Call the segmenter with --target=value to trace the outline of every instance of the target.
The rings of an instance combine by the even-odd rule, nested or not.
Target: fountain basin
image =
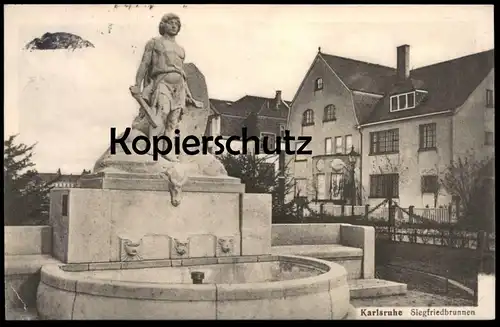
[[[37,308],[42,319],[253,319],[341,319],[346,317],[350,308],[346,269],[338,264],[322,260],[297,256],[245,256],[243,257],[199,258],[176,260],[163,260],[94,264],[47,265],[42,267],[41,278],[37,294]],[[201,284],[193,284],[192,275],[202,279]]]

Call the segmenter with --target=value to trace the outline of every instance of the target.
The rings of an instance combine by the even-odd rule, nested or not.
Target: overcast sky
[[[186,61],[195,63],[205,76],[211,98],[235,100],[246,94],[272,97],[276,90],[282,90],[284,99],[291,100],[318,50],[327,53],[394,67],[396,63],[396,46],[409,43],[411,67],[415,68],[494,48],[493,6],[345,6],[325,6],[195,5],[179,6],[156,5],[151,9],[144,5],[130,9],[108,5],[37,6],[21,5],[5,7],[5,122],[4,137],[19,132],[19,141],[31,144],[38,141],[34,160],[40,172],[54,172],[60,167],[63,173],[77,173],[93,167],[94,162],[108,146],[110,126],[122,129],[128,126],[139,109],[127,90],[132,83],[146,41],[158,34],[158,21],[165,12],[176,12],[181,18],[183,24],[177,41],[186,49]],[[62,50],[29,52],[22,49],[29,41],[48,32],[72,32],[93,43],[96,47],[73,51]]]

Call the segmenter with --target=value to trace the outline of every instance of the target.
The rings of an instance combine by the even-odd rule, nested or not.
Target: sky
[[[472,6],[446,5],[436,6],[338,5],[154,5],[152,9],[145,5],[129,8],[110,5],[8,5],[4,11],[5,72],[4,137],[19,133],[18,141],[28,144],[37,143],[33,160],[39,172],[55,172],[59,167],[63,173],[79,173],[84,169],[92,169],[95,161],[109,146],[110,128],[124,129],[129,126],[139,108],[127,89],[133,83],[146,41],[158,34],[158,23],[163,14],[173,12],[181,16],[182,26],[176,41],[186,50],[186,62],[194,62],[205,76],[210,98],[235,100],[245,95],[273,97],[276,90],[282,90],[284,100],[292,100],[320,46],[322,52],[393,67],[396,63],[396,46],[410,44],[410,67],[415,68],[494,48],[493,5]],[[27,51],[22,48],[35,37],[40,37],[46,32],[67,32],[75,34],[93,43],[95,47],[75,50]]]

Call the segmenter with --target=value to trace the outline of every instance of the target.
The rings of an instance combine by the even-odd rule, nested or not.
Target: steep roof
[[[288,114],[288,107],[291,103],[289,101],[283,100],[286,104],[281,103],[277,110],[274,106],[275,102],[274,98],[261,97],[261,96],[246,95],[235,101],[215,99],[210,99],[210,101],[215,110],[222,115],[229,115],[242,117],[246,117],[251,113],[260,113],[258,115],[286,119]]]
[[[210,103],[217,113],[221,114],[225,114],[238,115],[238,113],[234,113],[231,107],[234,102],[233,101],[225,100],[214,99],[210,99]]]
[[[396,69],[389,67],[338,56],[320,53],[320,57],[324,59],[326,63],[330,66],[349,89],[363,92],[379,94],[383,94],[388,84],[396,72]]]
[[[290,102],[283,100],[286,103],[281,103],[276,110],[275,103],[275,99],[271,98],[249,95],[247,95],[235,101],[231,101],[215,99],[209,99],[215,111],[219,113],[221,117],[221,135],[227,136],[232,135],[240,135],[242,127],[245,125],[245,119],[251,114],[256,114],[259,118],[259,126],[262,131],[272,132],[278,135],[279,131],[279,123],[286,123]],[[268,119],[273,122],[267,122]]]
[[[395,93],[395,90],[403,91],[403,88],[399,87],[394,76],[392,80],[392,85],[389,85],[384,97],[377,102],[370,115],[360,123],[370,123],[425,114],[457,109],[467,100],[470,95],[487,75],[494,67],[494,49],[478,53],[435,64],[419,68],[411,71],[410,75],[413,85],[413,89],[421,89],[428,92],[423,102],[422,102],[413,109],[394,112],[389,112],[389,107],[390,95]]]
[[[462,105],[481,82],[494,67],[494,49],[478,53],[413,70],[410,76],[413,78],[424,81],[423,88],[433,95],[429,97],[428,105],[440,106],[443,109],[454,109]]]
[[[265,116],[269,117],[282,118],[286,119],[288,114],[288,107],[282,103],[281,103],[277,109],[275,107],[275,102],[274,98],[269,98],[257,96],[250,95],[246,95],[233,103],[231,107],[233,113],[238,113],[239,116],[246,117],[251,113],[256,113],[260,116]]]
[[[354,106],[356,115],[360,123],[365,121],[371,115],[372,111],[375,106],[379,101],[382,98],[370,95],[357,93],[353,93],[352,97],[353,97]]]

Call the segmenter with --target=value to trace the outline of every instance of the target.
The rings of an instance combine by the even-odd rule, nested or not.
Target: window
[[[410,109],[415,107],[415,92],[412,92],[408,93],[391,96],[390,101],[390,111],[393,112],[401,110]]]
[[[300,198],[307,197],[307,179],[295,179],[295,198]]]
[[[484,144],[487,145],[494,145],[494,134],[495,133],[491,132],[486,131],[485,134],[485,140]]]
[[[264,141],[266,145],[266,149],[273,151],[276,149],[276,137],[274,133],[261,133],[260,142],[260,152],[263,153]]]
[[[407,96],[398,96],[398,106],[396,110],[399,110],[407,108]]]
[[[339,200],[342,198],[343,180],[343,174],[331,174],[330,193],[330,198],[333,200]]]
[[[421,176],[421,192],[424,193],[437,193],[438,189],[438,176],[432,175],[429,175],[425,176]]]
[[[331,104],[328,104],[324,109],[324,113],[323,122],[334,121],[336,120],[335,113],[335,106]]]
[[[319,200],[325,200],[326,198],[326,185],[325,174],[316,174],[316,199]]]
[[[399,178],[398,174],[380,174],[378,175],[370,175],[370,197],[375,198],[380,198],[399,197]]]
[[[393,108],[397,108],[398,106],[398,98],[397,96],[393,96],[393,98],[392,96],[390,100],[391,102],[391,108],[390,110],[391,112],[394,111]]]
[[[352,142],[352,135],[347,135],[345,138],[345,149],[347,155],[351,150],[353,145]]]
[[[68,194],[63,194],[62,197],[62,210],[61,215],[64,216],[68,216]]]
[[[420,142],[420,150],[436,149],[436,123],[432,123],[430,124],[421,125],[419,126]]]
[[[283,124],[279,124],[279,129],[280,135],[283,139],[285,136],[286,126]]]
[[[331,154],[332,154],[332,138],[326,138],[325,141],[325,153],[326,155]]]
[[[490,108],[494,107],[494,97],[493,90],[489,89],[487,89],[486,92],[486,107]]]
[[[316,91],[324,89],[323,88],[323,79],[321,78],[317,78],[315,81],[315,86],[314,90]]]
[[[408,108],[412,108],[415,107],[415,95],[412,91],[412,93],[407,94],[407,102]]]
[[[374,155],[378,154],[395,153],[399,152],[399,129],[393,129],[384,131],[370,133],[370,154]]]
[[[335,154],[340,154],[344,153],[343,144],[343,142],[342,137],[335,137]]]
[[[314,111],[311,109],[307,109],[303,114],[302,126],[305,126],[314,125]]]

